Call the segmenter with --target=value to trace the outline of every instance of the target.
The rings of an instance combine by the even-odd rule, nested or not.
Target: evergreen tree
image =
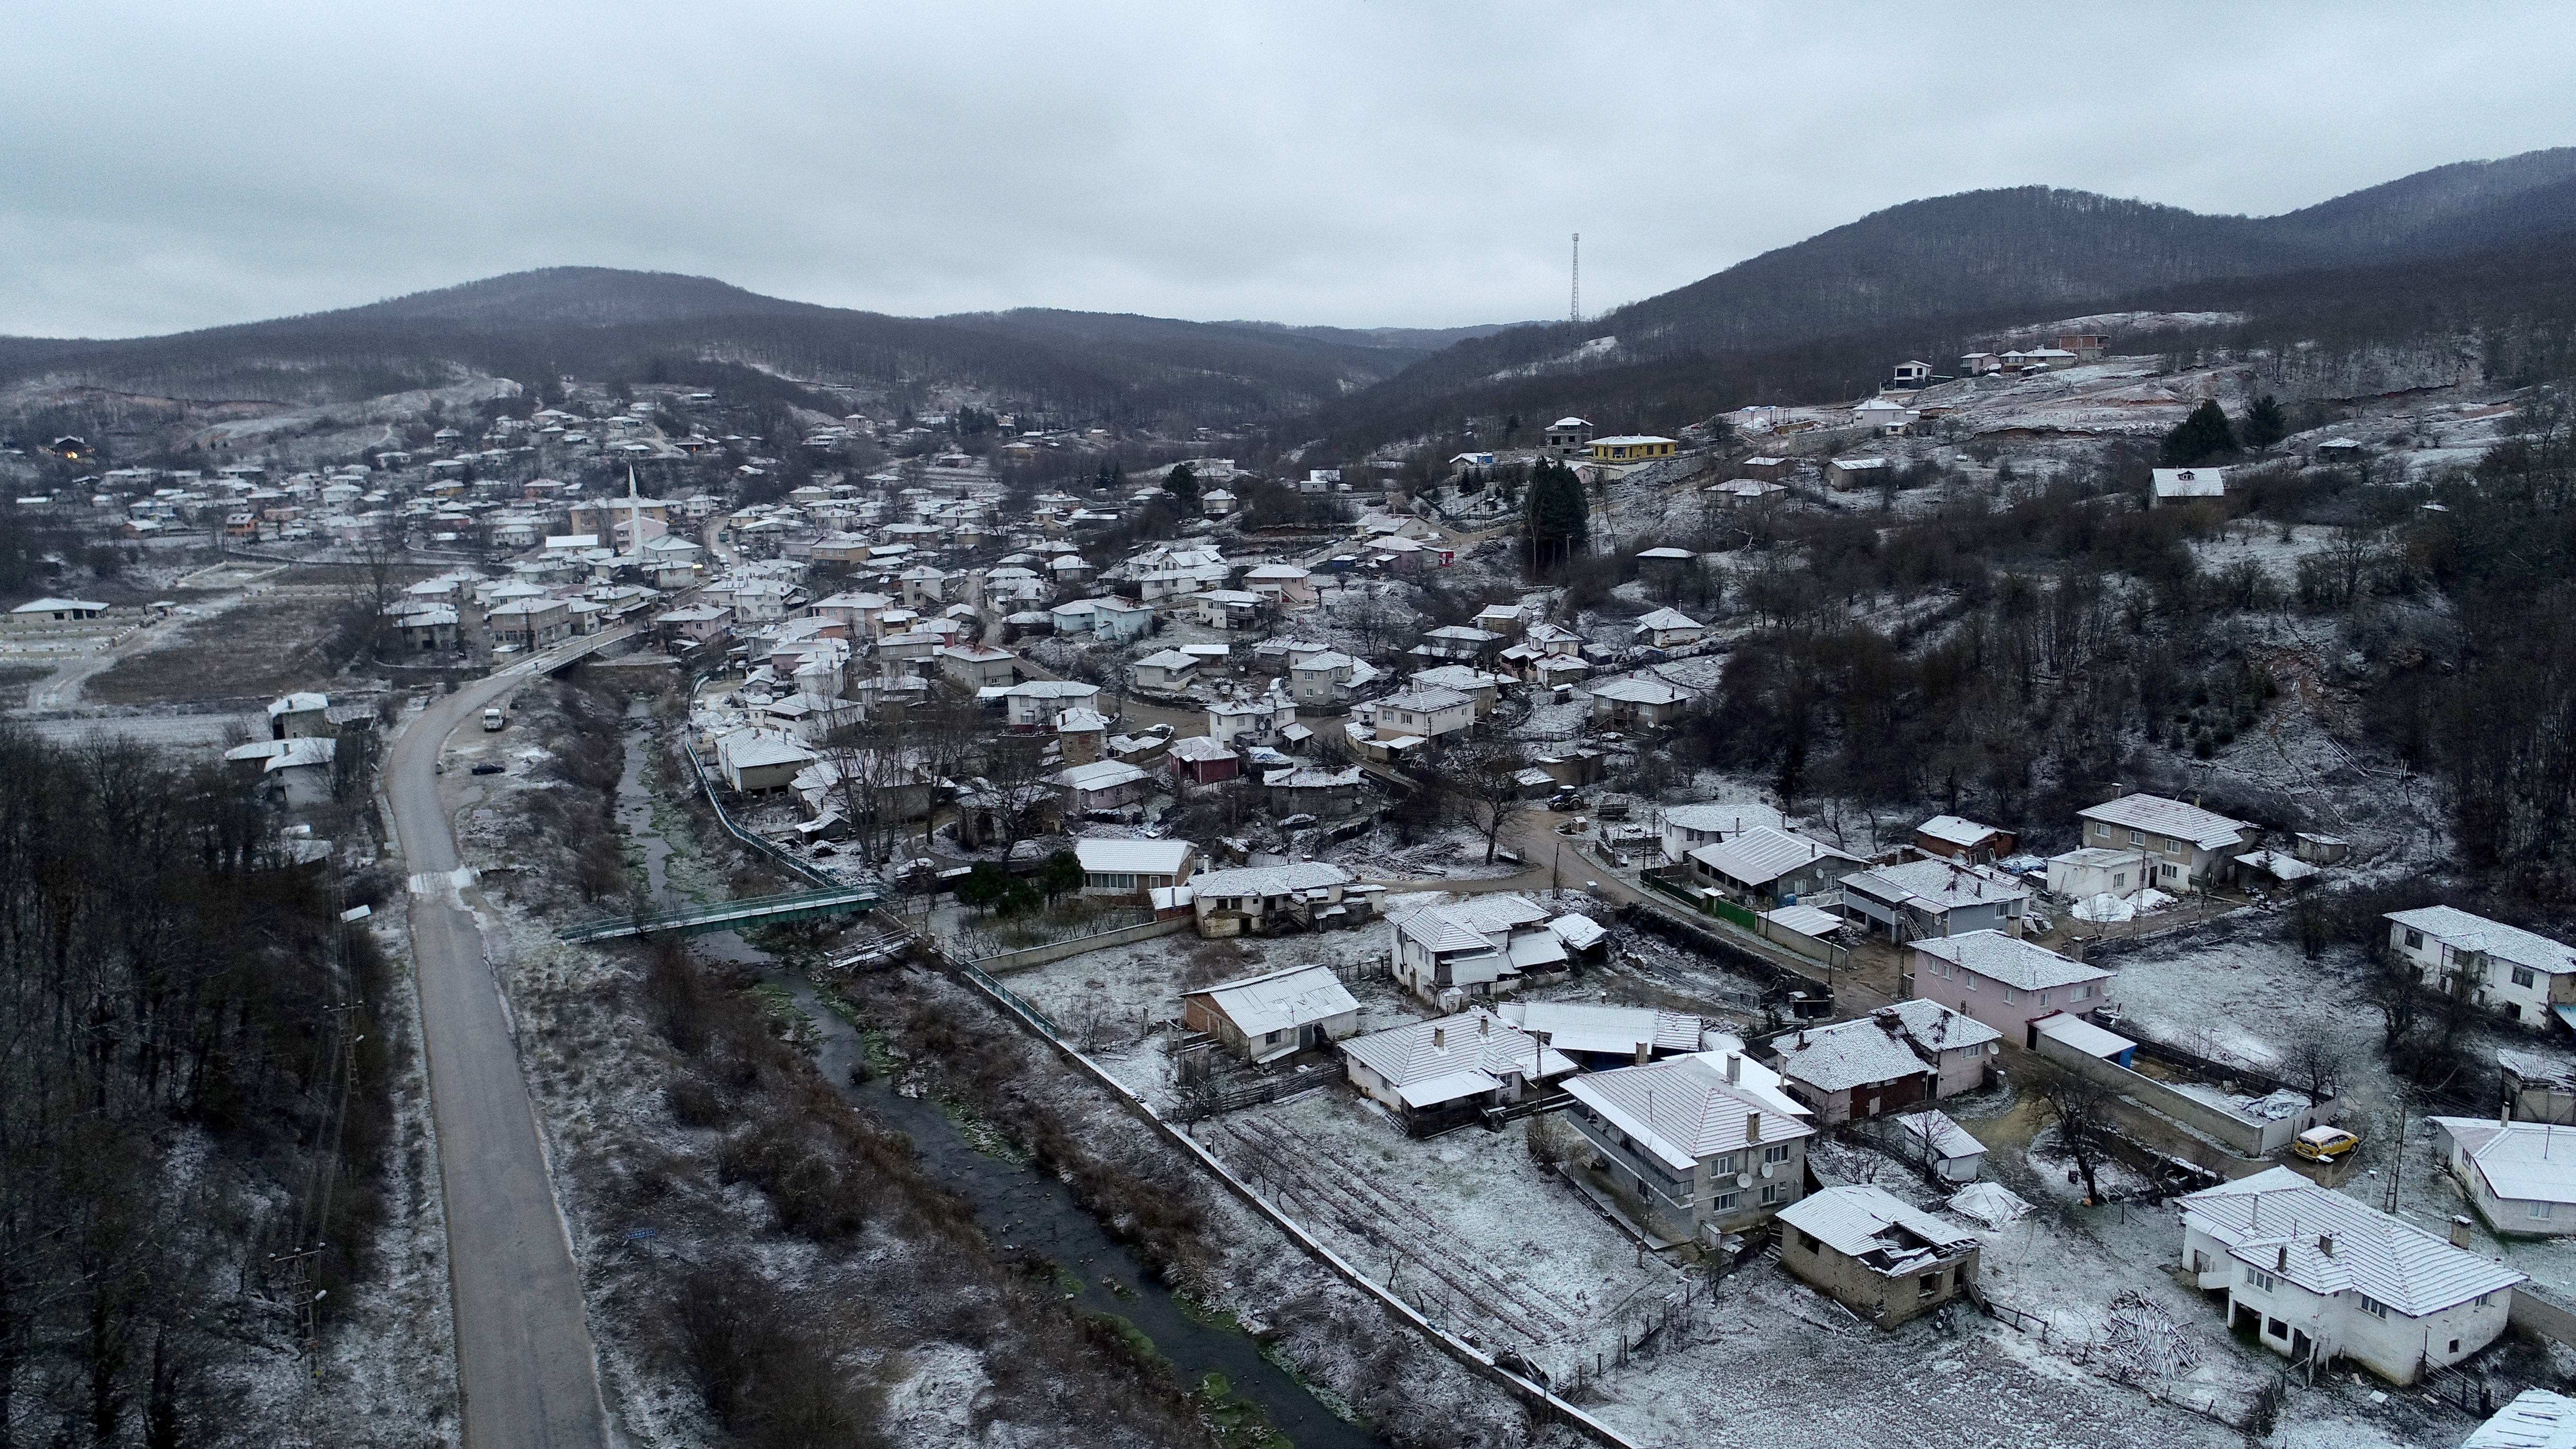
[[[2277,400],[2271,394],[2265,394],[2255,402],[2242,424],[2241,435],[2244,445],[2251,449],[2264,449],[2281,440],[2289,431],[2287,419]]]
[[[2190,467],[2237,451],[2237,441],[2233,430],[2223,411],[2213,398],[2201,402],[2186,419],[2167,434],[2163,441],[2163,462],[2170,467]]]
[[[1527,494],[1525,524],[1530,542],[1532,566],[1542,570],[1554,567],[1588,544],[1588,509],[1580,480],[1572,469],[1556,462],[1542,462],[1533,469]]]
[[[1181,463],[1172,468],[1165,481],[1165,488],[1186,510],[1195,511],[1198,506],[1200,487],[1194,471],[1188,463]]]

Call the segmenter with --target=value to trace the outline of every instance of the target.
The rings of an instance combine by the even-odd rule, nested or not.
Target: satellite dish
[[[1739,1188],[1750,1187],[1754,1181],[1752,1174],[1739,1172],[1735,1177],[1735,1186]]]

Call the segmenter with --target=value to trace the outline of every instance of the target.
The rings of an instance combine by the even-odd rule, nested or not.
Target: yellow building
[[[1674,439],[1657,436],[1633,435],[1593,439],[1589,447],[1589,460],[1598,463],[1633,463],[1669,457],[1675,453],[1677,445]]]

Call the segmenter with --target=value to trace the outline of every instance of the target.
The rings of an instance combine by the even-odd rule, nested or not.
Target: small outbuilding
[[[1347,988],[1327,966],[1309,964],[1241,979],[1184,995],[1183,1022],[1188,1029],[1212,1035],[1253,1063],[1265,1062],[1355,1035],[1359,1026],[1359,1006]]]
[[[1976,1282],[1982,1241],[1974,1234],[1911,1207],[1875,1185],[1857,1184],[1824,1188],[1780,1210],[1782,1264],[1791,1272],[1882,1329],[1893,1327],[1964,1294]]]

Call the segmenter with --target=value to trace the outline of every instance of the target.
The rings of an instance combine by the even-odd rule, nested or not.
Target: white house
[[[1853,407],[1850,416],[1851,423],[1877,435],[1894,435],[1904,433],[1920,418],[1920,413],[1899,403],[1883,397],[1870,397]]]
[[[1762,910],[1785,904],[1834,904],[1830,899],[1820,902],[1813,898],[1831,891],[1839,880],[1867,864],[1858,857],[1787,830],[1758,827],[1718,843],[1692,848],[1684,857],[1692,879],[1734,897],[1738,902]]]
[[[2250,848],[2261,838],[2261,827],[2225,817],[2181,801],[2138,793],[2128,793],[2078,812],[2083,843],[2086,847],[2143,849],[2156,857],[2156,879],[2150,883],[2171,894],[2200,888],[2233,872],[2234,856]]]
[[[1086,896],[1142,897],[1152,890],[1185,884],[1190,880],[1198,858],[1196,845],[1184,840],[1085,839],[1075,841],[1075,853],[1084,873],[1082,892]]]
[[[1638,727],[1656,727],[1680,716],[1687,710],[1691,696],[1690,691],[1659,677],[1649,674],[1620,677],[1588,685],[1593,718],[1598,723]]]
[[[2048,858],[2046,869],[2046,888],[2058,896],[2087,902],[2105,894],[2126,901],[2152,885],[2159,866],[2157,860],[2141,850],[2106,847],[2086,847]]]
[[[2576,1130],[2550,1123],[2435,1116],[2437,1154],[2490,1226],[2498,1234],[2546,1236],[2576,1235]]]
[[[1895,944],[1927,936],[1946,936],[1993,928],[2018,937],[2030,891],[2018,879],[1996,868],[1935,857],[1853,872],[1841,877],[1842,905],[1845,916]]]
[[[2525,1389],[2463,1441],[2459,1449],[2576,1449],[2576,1400],[2544,1388]]]
[[[1934,1107],[1895,1118],[1906,1148],[1915,1154],[1946,1182],[1974,1183],[1980,1175],[1985,1145],[1944,1112]]]
[[[2082,1015],[2103,1004],[2111,973],[2073,960],[2030,942],[1989,930],[1942,938],[1917,940],[1911,946],[1912,996],[1944,1005],[2036,1050],[2035,1021],[2062,1011]]]
[[[1186,994],[1183,998],[1183,1021],[1186,1028],[1212,1035],[1256,1064],[1355,1035],[1360,1019],[1358,1003],[1329,967],[1309,964],[1274,971]]]
[[[1191,881],[1196,926],[1201,936],[1215,938],[1242,935],[1268,935],[1301,928],[1311,929],[1367,914],[1366,898],[1348,894],[1356,879],[1346,868],[1327,862],[1304,861],[1275,865],[1212,870],[1198,874]]]
[[[1144,656],[1133,665],[1135,686],[1139,689],[1169,691],[1184,689],[1195,675],[1200,663],[1197,656],[1174,649],[1166,649]]]
[[[1153,792],[1152,776],[1140,767],[1117,760],[1100,760],[1067,768],[1052,778],[1064,793],[1064,807],[1068,814],[1110,810],[1142,800]]]
[[[1663,855],[1668,861],[1680,864],[1691,850],[1701,845],[1716,844],[1755,828],[1780,829],[1787,823],[1777,811],[1762,804],[1704,804],[1669,807],[1662,812],[1661,829]]]
[[[1519,894],[1500,893],[1468,897],[1454,904],[1421,910],[1396,922],[1392,969],[1395,980],[1422,1000],[1438,1004],[1467,1000],[1490,1000],[1517,989],[1528,975],[1562,971],[1568,958],[1562,939],[1548,928],[1549,913]]]
[[[1296,723],[1296,704],[1283,694],[1274,693],[1262,697],[1222,700],[1207,707],[1208,737],[1232,746],[1271,745],[1279,738],[1280,733]]]
[[[2226,1290],[2230,1327],[2251,1333],[2266,1347],[2294,1363],[2350,1360],[2397,1384],[2413,1383],[2427,1367],[2445,1367],[2477,1352],[2505,1332],[2514,1287],[2528,1277],[2279,1166],[2182,1197],[2182,1260],[2204,1291]]]
[[[2446,988],[2454,978],[2466,978],[2473,1002],[2497,1010],[2512,1019],[2545,1022],[2550,1013],[2576,1018],[2576,950],[2546,937],[2447,906],[2388,913],[2391,949],[2415,966],[2424,984]]]
[[[1668,607],[1657,609],[1637,619],[1635,624],[1640,642],[1662,649],[1679,648],[1699,642],[1704,633],[1704,625],[1679,611]]]
[[[1007,725],[1014,730],[1027,731],[1046,729],[1052,726],[1060,715],[1072,709],[1095,709],[1100,690],[1098,686],[1071,680],[1031,680],[1002,690],[1000,696],[1004,700]]]
[[[1475,700],[1464,694],[1436,687],[1411,689],[1357,706],[1355,714],[1384,738],[1416,737],[1433,740],[1469,729],[1476,719]]]

